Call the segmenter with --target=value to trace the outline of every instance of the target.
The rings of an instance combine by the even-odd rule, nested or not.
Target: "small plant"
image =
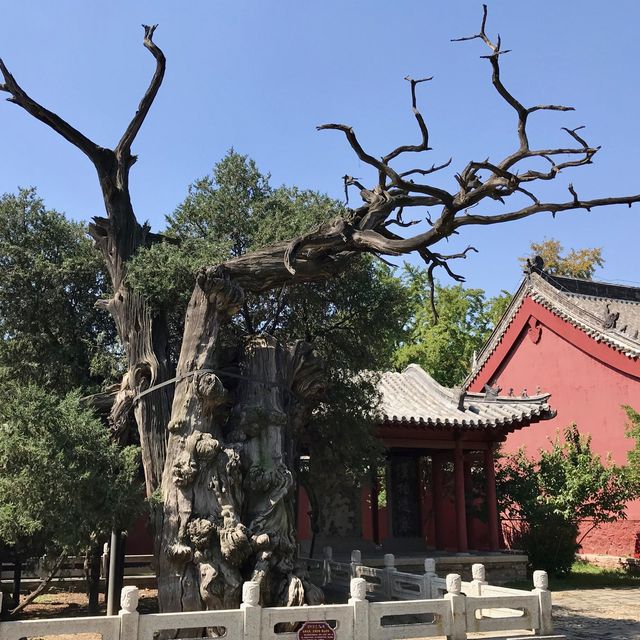
[[[632,483],[628,482],[622,468],[611,463],[605,465],[599,456],[591,450],[590,437],[580,434],[574,423],[564,430],[564,442],[557,438],[549,451],[541,451],[539,461],[528,458],[524,450],[503,457],[497,473],[499,504],[503,517],[506,541],[511,547],[524,549],[528,553],[530,569],[543,569],[554,575],[562,575],[570,572],[582,540],[594,528],[604,523],[625,518],[626,502],[635,496],[636,492]],[[593,526],[578,539],[579,524],[583,521],[591,522]]]

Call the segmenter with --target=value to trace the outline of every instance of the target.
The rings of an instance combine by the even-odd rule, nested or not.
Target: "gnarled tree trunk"
[[[194,610],[238,607],[243,580],[251,579],[261,583],[261,599],[264,604],[301,604],[306,601],[317,602],[320,596],[303,575],[295,575],[296,544],[294,511],[297,431],[323,390],[321,369],[311,350],[299,343],[288,348],[267,335],[248,336],[233,363],[219,361],[218,339],[226,321],[242,305],[243,291],[227,279],[202,272],[189,304],[177,378],[162,485],[164,512],[159,590],[162,610]]]

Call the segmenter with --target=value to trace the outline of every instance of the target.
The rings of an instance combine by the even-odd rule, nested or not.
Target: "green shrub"
[[[561,575],[570,571],[581,540],[577,540],[580,521],[589,521],[594,526],[624,518],[627,501],[635,496],[636,491],[632,483],[628,482],[622,468],[610,463],[606,464],[591,450],[590,437],[581,435],[574,424],[564,431],[564,442],[557,438],[549,451],[540,451],[538,460],[528,458],[524,450],[502,457],[497,474],[499,506],[506,526],[505,539],[510,546],[523,549],[529,555],[529,569],[543,569],[552,574]]]
[[[142,493],[138,479],[138,453],[135,447],[119,448],[110,440],[109,433],[91,411],[82,404],[76,392],[61,398],[36,386],[23,386],[4,380],[0,386],[0,546],[10,547],[22,557],[38,556],[44,553],[77,552],[106,534],[114,527],[126,528],[140,512]]]

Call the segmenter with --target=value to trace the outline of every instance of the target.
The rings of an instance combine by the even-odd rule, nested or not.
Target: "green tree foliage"
[[[0,388],[0,547],[6,546],[22,557],[33,557],[44,553],[77,552],[109,532],[113,527],[126,528],[140,511],[142,491],[138,480],[137,449],[132,447],[121,449],[110,441],[108,432],[81,402],[77,393],[71,393],[61,399],[49,392],[35,386],[5,382]]]
[[[626,469],[627,480],[636,492],[640,495],[640,414],[630,406],[623,406],[629,420],[627,427],[626,435],[634,441],[634,446],[628,451],[627,456],[628,463]]]
[[[91,393],[122,375],[119,347],[112,318],[95,307],[96,300],[105,294],[107,286],[100,258],[86,234],[85,226],[68,220],[62,214],[46,208],[34,189],[22,189],[17,193],[0,196],[0,546],[10,548],[12,554],[23,559],[44,553],[77,552],[85,545],[99,546],[112,525],[125,527],[139,510],[138,464],[135,449],[118,450],[109,442],[109,432],[79,402],[79,393]]]
[[[511,295],[504,291],[497,297],[487,299],[485,292],[481,289],[466,288],[461,285],[445,286],[437,283],[435,287],[435,303],[438,310],[438,319],[436,323],[431,306],[427,270],[406,265],[405,278],[411,304],[406,336],[403,343],[397,350],[394,356],[396,366],[403,368],[410,363],[418,363],[443,385],[452,386],[460,384],[470,371],[474,353],[480,350],[511,299]]]
[[[571,249],[563,255],[564,249],[561,243],[553,238],[549,238],[539,242],[530,243],[531,255],[519,259],[522,263],[536,255],[541,257],[544,262],[544,270],[550,274],[585,279],[592,279],[597,268],[603,266],[605,261],[602,255],[602,248],[595,248]]]
[[[504,523],[512,525],[509,532],[511,546],[526,549],[531,569],[544,569],[553,574],[562,574],[570,571],[580,541],[576,540],[580,522],[586,522],[595,527],[603,523],[616,521],[625,517],[626,504],[636,493],[626,480],[623,470],[609,461],[605,464],[591,449],[590,437],[581,435],[575,424],[565,429],[563,441],[557,437],[549,451],[540,451],[538,460],[530,459],[523,450],[503,457],[498,467],[497,480],[499,504]]]
[[[60,393],[79,387],[87,388],[99,385],[102,380],[113,375],[116,363],[115,330],[106,313],[96,310],[95,302],[105,291],[105,282],[100,259],[87,236],[83,225],[69,221],[62,214],[46,208],[34,189],[24,189],[15,194],[4,194],[0,201],[0,376],[37,384]]]
[[[362,369],[385,369],[391,366],[393,353],[401,338],[408,309],[408,302],[403,283],[383,264],[363,255],[344,273],[326,282],[285,288],[268,294],[247,296],[246,303],[230,328],[235,337],[266,331],[286,343],[299,339],[311,342],[325,364],[330,384],[327,401],[314,415],[309,430],[309,445],[318,444],[313,456],[314,462],[325,465],[330,459],[335,468],[347,468],[354,472],[363,471],[379,448],[371,430],[371,413],[376,404],[372,379],[353,375]],[[343,204],[316,192],[290,187],[273,188],[251,159],[232,150],[214,167],[212,174],[192,184],[185,199],[168,218],[167,235],[175,239],[176,243],[166,242],[139,251],[129,265],[128,281],[160,309],[172,309],[172,321],[177,341],[196,271],[200,268],[303,233],[343,213]]]

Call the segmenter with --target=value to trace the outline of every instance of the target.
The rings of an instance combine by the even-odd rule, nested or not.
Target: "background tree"
[[[107,286],[101,260],[87,235],[85,225],[68,221],[61,213],[46,208],[34,189],[22,189],[16,194],[4,194],[0,199],[0,264],[2,272],[0,283],[0,375],[26,383],[33,383],[55,392],[65,393],[77,388],[96,391],[107,379],[113,381],[123,373],[118,367],[115,329],[108,315],[95,308],[96,299],[103,295]]]
[[[417,362],[442,384],[449,386],[461,384],[471,370],[474,352],[478,352],[484,345],[490,334],[505,312],[512,298],[512,294],[504,290],[497,296],[488,299],[483,289],[468,289],[460,285],[447,286],[437,282],[432,290],[428,269],[406,265],[404,274],[411,301],[411,307],[407,323],[408,332],[402,344],[395,353],[394,360],[397,367],[403,367],[412,362]],[[571,249],[565,256],[558,240],[548,239],[540,243],[532,242],[530,256],[518,259],[523,263],[535,256],[543,257],[545,271],[551,274],[590,279],[597,268],[605,265],[600,248]]]
[[[50,392],[33,385],[24,385],[6,380],[0,386],[0,548],[9,548],[17,558],[32,558],[46,554],[56,558],[51,568],[51,577],[67,554],[75,555],[105,536],[114,528],[126,529],[140,512],[143,494],[138,477],[138,452],[136,447],[120,448],[110,440],[109,433],[88,408],[82,404],[78,393],[71,393],[60,399]],[[46,581],[12,612],[17,613],[47,587]]]
[[[0,70],[9,99],[48,125],[87,155],[96,168],[108,217],[94,218],[91,232],[104,257],[113,287],[113,296],[101,303],[113,316],[127,356],[128,370],[110,416],[114,424],[133,417],[138,427],[148,495],[161,486],[163,505],[155,514],[160,604],[163,610],[188,610],[237,606],[242,580],[250,578],[260,583],[262,604],[317,602],[319,594],[295,565],[295,529],[293,517],[295,452],[304,438],[309,417],[327,393],[323,368],[307,341],[285,342],[266,332],[229,343],[235,319],[253,295],[280,291],[282,287],[321,282],[345,272],[360,253],[403,255],[415,251],[425,260],[430,283],[437,267],[459,280],[448,262],[469,252],[445,254],[434,251],[435,245],[470,225],[492,225],[517,220],[542,212],[559,212],[640,201],[640,194],[582,200],[571,185],[566,202],[544,202],[532,192],[536,182],[553,180],[565,170],[592,163],[598,151],[574,129],[565,129],[570,138],[569,147],[531,147],[527,129],[529,117],[541,110],[564,112],[570,107],[543,104],[526,107],[508,91],[500,76],[501,41],[486,36],[486,6],[479,33],[461,40],[481,40],[487,47],[493,87],[517,115],[517,147],[500,161],[471,161],[461,168],[448,189],[433,183],[430,176],[451,163],[399,170],[397,158],[430,150],[428,128],[417,106],[416,87],[426,79],[409,80],[413,112],[420,132],[420,143],[400,146],[383,155],[366,153],[351,126],[327,123],[319,129],[341,131],[363,165],[370,168],[375,180],[370,187],[346,175],[345,187],[357,186],[364,204],[302,234],[202,268],[198,273],[185,320],[174,385],[157,386],[173,378],[167,310],[156,310],[126,282],[128,264],[135,252],[162,239],[136,220],[129,192],[129,173],[135,159],[130,149],[159,89],[165,72],[165,56],[153,41],[155,27],[145,27],[144,44],[156,61],[155,73],[135,115],[113,149],[102,147],[28,96],[1,62]],[[428,227],[415,235],[403,236],[391,230],[407,228],[401,212],[422,207]],[[181,638],[201,634],[201,629],[181,634]],[[540,170],[539,158],[545,159],[545,170]]]
[[[626,480],[624,470],[609,460],[604,464],[599,456],[592,452],[590,444],[591,438],[580,434],[575,424],[565,429],[563,442],[557,437],[549,451],[540,450],[538,460],[528,458],[524,450],[504,456],[500,461],[496,477],[500,510],[503,515],[503,527],[510,547],[525,549],[530,570],[542,568],[553,574],[564,574],[570,571],[581,541],[594,528],[603,523],[625,518],[626,503],[638,493]],[[588,523],[592,526],[578,539],[580,523]]]
[[[602,255],[602,247],[575,249],[571,249],[563,255],[564,248],[558,240],[550,238],[539,242],[532,242],[530,246],[531,252],[528,257],[518,258],[523,263],[534,256],[539,256],[543,259],[545,271],[549,274],[591,280],[597,268],[604,266],[605,261]]]
[[[301,477],[307,491],[320,506],[344,486],[359,482],[382,451],[373,431],[373,418],[378,401],[374,375],[358,376],[361,370],[379,371],[391,368],[393,353],[405,334],[404,327],[410,304],[406,286],[385,264],[368,256],[361,256],[354,261],[348,274],[342,273],[331,279],[301,287],[284,286],[274,292],[247,295],[239,314],[231,319],[226,340],[232,344],[266,332],[282,341],[302,340],[313,343],[315,351],[323,363],[327,395],[310,417],[305,434],[298,444],[300,452],[311,455],[311,464],[303,466]],[[261,173],[253,160],[230,149],[209,175],[194,182],[190,187],[186,198],[168,218],[166,234],[171,240],[140,249],[128,264],[127,281],[156,309],[170,309],[172,355],[177,354],[183,331],[183,323],[195,272],[207,259],[221,262],[285,239],[344,214],[344,205],[318,193],[293,187],[271,187],[268,174]],[[336,470],[331,476],[326,474],[327,467]]]
[[[402,369],[411,363],[418,363],[443,385],[451,387],[461,384],[471,370],[474,353],[482,348],[495,324],[502,314],[511,297],[506,291],[494,298],[487,299],[484,290],[466,288],[461,285],[445,286],[437,283],[434,292],[434,303],[438,310],[438,318],[433,315],[430,299],[430,291],[427,272],[423,269],[407,266],[405,270],[405,277],[411,302],[407,331],[402,344],[394,354],[395,365]]]
[[[41,392],[50,394],[47,404],[57,404],[66,393],[76,389],[85,394],[97,391],[107,384],[114,382],[123,375],[122,353],[113,323],[108,314],[95,308],[96,298],[103,295],[108,285],[101,260],[87,234],[85,225],[69,221],[60,213],[46,208],[34,189],[22,189],[16,194],[5,194],[0,199],[0,264],[3,268],[0,283],[0,384],[5,385],[37,385]],[[96,607],[99,585],[99,558],[103,541],[97,535],[91,539],[91,549],[87,550],[87,573],[94,577],[87,582],[91,610]],[[17,562],[34,548],[23,546],[12,551]],[[48,450],[50,457],[64,456],[67,452]],[[64,445],[64,440],[53,440],[50,445]],[[12,476],[3,476],[2,482],[11,482]],[[34,467],[27,467],[31,473],[41,473]]]

